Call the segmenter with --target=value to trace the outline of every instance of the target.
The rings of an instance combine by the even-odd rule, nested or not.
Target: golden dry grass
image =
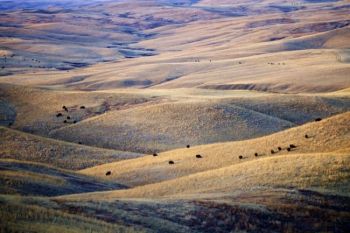
[[[349,216],[350,170],[350,131],[349,70],[350,52],[349,1],[227,0],[175,1],[117,1],[97,3],[87,2],[85,6],[70,9],[72,2],[44,10],[9,10],[0,15],[0,124],[7,127],[0,127],[0,193],[13,195],[0,195],[0,232],[201,232],[255,231],[312,232],[346,229]],[[56,196],[51,198],[35,197],[24,198],[18,195]],[[120,183],[131,187],[122,191]],[[290,151],[286,150],[291,144],[297,146]],[[319,117],[324,119],[319,122],[310,122]],[[159,156],[145,155],[155,151]],[[69,108],[67,113],[62,108],[63,104]]]
[[[119,88],[137,88],[141,87],[154,88],[168,88],[193,87],[221,89],[249,89],[279,92],[323,92],[339,90],[345,88],[350,85],[347,75],[349,71],[348,56],[349,37],[348,16],[346,9],[340,9],[325,8],[323,4],[301,4],[306,7],[286,14],[270,7],[270,4],[289,8],[294,6],[286,1],[263,1],[258,4],[252,2],[236,3],[230,2],[228,6],[235,7],[241,6],[248,9],[245,16],[227,18],[210,10],[213,6],[208,8],[207,3],[199,2],[198,7],[207,6],[206,10],[202,8],[160,8],[150,3],[148,11],[155,13],[154,19],[162,23],[167,19],[182,20],[183,24],[167,25],[143,31],[149,34],[156,33],[153,37],[139,42],[134,47],[156,49],[158,55],[98,64],[89,67],[66,72],[44,70],[34,74],[26,72],[15,76],[1,78],[2,82],[30,85],[48,85],[52,87],[91,90],[101,90]],[[145,6],[141,3],[137,8],[134,4],[110,3],[109,10],[113,15],[125,8],[133,17],[122,20],[132,21],[139,17],[145,17],[142,11]],[[44,28],[42,33],[56,29],[61,24],[40,24],[34,27]],[[200,12],[202,20],[190,22],[191,16]],[[346,1],[328,3],[338,7],[346,5]],[[101,35],[94,30],[85,30],[88,35],[94,34]],[[83,80],[74,78],[78,76],[86,76]],[[309,11],[317,11],[317,14],[310,14]],[[69,28],[63,27],[69,32]],[[179,14],[182,18],[178,19]]]
[[[318,117],[327,117],[350,109],[348,96],[318,94],[310,95],[301,94],[297,95],[290,95],[251,91],[227,90],[216,90],[189,88],[179,89],[131,89],[90,92],[86,91],[69,91],[51,90],[9,85],[1,85],[3,106],[0,110],[4,113],[4,118],[11,118],[14,123],[12,128],[35,134],[75,143],[81,142],[83,145],[142,153],[151,153],[183,147],[188,144],[197,145],[219,142],[248,139],[269,134],[304,123]],[[133,153],[124,156],[119,152],[115,152],[123,158],[134,157]],[[68,107],[68,113],[61,109],[64,105]],[[67,124],[63,122],[67,116],[71,117]],[[14,113],[10,117],[9,107]],[[58,112],[64,115],[57,118]],[[85,105],[85,110],[79,107]]]
[[[285,155],[274,157],[270,157],[244,162],[221,168],[194,174],[179,178],[148,185],[136,187],[128,190],[104,192],[88,193],[79,195],[63,196],[62,199],[79,200],[111,200],[121,198],[158,198],[162,197],[173,198],[181,198],[186,197],[197,198],[202,195],[215,194],[227,195],[231,193],[248,192],[252,192],[256,189],[291,188],[302,189],[309,189],[341,195],[348,195],[350,190],[349,177],[350,177],[349,170],[350,159],[349,152],[345,154],[334,152],[333,153],[297,154]]]
[[[82,173],[101,177],[105,177],[105,171],[111,171],[112,175],[107,179],[116,180],[124,184],[135,186],[158,182],[188,175],[198,172],[202,172],[242,163],[252,160],[259,160],[266,157],[287,156],[290,154],[311,153],[324,153],[346,148],[350,146],[349,133],[350,128],[348,122],[350,118],[350,113],[348,112],[324,120],[293,128],[264,137],[243,141],[212,144],[174,150],[161,153],[155,158],[151,155],[140,158],[107,164],[87,169],[81,171]],[[291,144],[297,145],[297,149],[287,153],[286,149]],[[203,155],[203,159],[196,159],[195,154]],[[175,165],[168,165],[169,160],[174,160]],[[305,139],[304,134],[308,134],[311,138]],[[238,155],[242,155],[245,159],[239,160]],[[278,146],[284,149],[278,153]],[[271,156],[271,149],[277,152]],[[258,159],[253,155],[258,152]]]
[[[0,158],[14,159],[18,160],[27,161],[46,163],[60,168],[76,170],[99,164],[142,156],[141,154],[96,148],[52,139],[25,133],[3,127],[0,127]]]
[[[118,232],[128,233],[135,232],[144,232],[143,230],[116,224],[109,223],[80,215],[70,214],[60,210],[57,210],[57,205],[42,198],[35,199],[33,198],[25,198],[18,196],[7,196],[1,195],[0,198],[1,203],[0,214],[1,223],[0,226],[0,232],[6,232],[10,233],[19,232],[58,233],[56,232],[69,233],[92,232],[101,232],[105,233]]]
[[[60,169],[40,163],[19,161],[10,159],[0,159],[0,181],[1,185],[0,190],[0,194],[9,194],[37,196],[53,196],[61,194],[76,193],[80,193],[88,191],[105,190],[112,190],[126,187],[115,183],[105,181],[84,175],[82,175],[72,171]]]

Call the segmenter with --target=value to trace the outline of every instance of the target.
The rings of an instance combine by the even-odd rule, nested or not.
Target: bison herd
[[[284,150],[287,150],[285,151],[289,152],[296,149],[298,147],[294,144],[291,144],[287,147],[283,148],[280,146],[277,147],[277,149],[271,149],[270,152],[271,154],[275,154]],[[254,155],[255,157],[259,157],[260,156],[264,154],[261,154],[257,153],[259,152],[255,152]],[[198,154],[195,156],[198,160],[199,159],[203,158],[202,155]],[[240,160],[247,158],[242,155],[239,155],[238,158]],[[167,162],[171,165],[175,164],[176,163],[172,160],[171,160]],[[311,137],[307,134],[305,134],[304,136],[305,138],[309,138]],[[323,120],[320,118],[318,118],[314,120],[317,121]],[[159,155],[156,153],[153,154],[154,158],[155,157]],[[190,148],[190,145],[186,145],[186,148]]]
[[[294,144],[291,144],[287,147],[283,148],[280,146],[277,147],[277,149],[271,149],[270,152],[271,154],[275,154],[284,150],[285,150],[288,152],[289,152],[297,148],[298,147]],[[196,154],[195,158],[200,159],[204,157],[200,154]],[[254,156],[257,157],[264,155],[265,154],[259,154],[257,151],[256,153],[255,151]],[[244,155],[240,155],[239,154],[238,159],[241,160],[245,158],[249,158],[247,157],[242,156]],[[168,163],[169,165],[173,165],[176,163],[172,160],[169,160]],[[311,137],[307,134],[306,134],[303,136],[307,139]],[[111,175],[111,171],[109,171],[106,173],[106,177],[107,176]],[[159,155],[157,153],[153,153],[153,156],[156,157]],[[320,118],[318,118],[314,120],[316,121],[320,121]],[[190,148],[190,145],[186,145],[186,148]]]
[[[68,115],[64,116],[64,115],[65,114],[60,112],[56,114],[56,118],[60,118],[65,117],[65,120],[64,118],[63,123],[68,124],[66,123],[71,123],[75,124],[79,121],[75,120],[74,121],[70,115]],[[66,105],[62,106],[62,108],[64,112],[69,113],[69,109],[65,106]],[[86,107],[84,106],[80,106],[81,111],[82,110],[86,109]]]

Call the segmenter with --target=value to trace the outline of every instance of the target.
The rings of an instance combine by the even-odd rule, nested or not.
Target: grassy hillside
[[[41,196],[54,196],[66,194],[89,192],[100,190],[113,190],[127,187],[120,185],[110,182],[105,182],[86,176],[82,175],[66,170],[59,169],[42,164],[29,162],[25,162],[13,160],[8,160],[0,159],[0,182],[1,184],[0,193],[3,194],[36,195]]]
[[[109,3],[108,10],[101,5],[99,9],[105,13],[106,23],[122,22],[121,31],[129,36],[135,36],[137,43],[129,48],[120,49],[118,44],[114,48],[128,57],[136,57],[150,51],[155,55],[117,61],[111,61],[81,68],[69,72],[43,69],[29,69],[22,74],[1,78],[2,82],[30,85],[40,85],[83,90],[100,90],[120,88],[177,88],[182,87],[191,88],[195,87],[217,89],[251,89],[263,91],[290,93],[311,92],[326,92],[344,89],[350,85],[347,75],[349,71],[349,52],[348,47],[349,23],[347,1],[308,2],[292,3],[285,1],[267,1],[231,2],[227,5],[217,6],[200,1],[196,5],[187,4],[177,7],[159,1],[158,2]],[[34,23],[31,28],[50,35],[57,28],[69,32],[69,28],[57,23]],[[98,15],[90,21],[94,26],[83,35],[90,43],[105,34],[101,32],[95,32],[96,20],[102,16]],[[23,40],[8,42],[7,37],[4,42],[9,48],[17,48],[18,44],[24,44]],[[96,50],[96,54],[104,50],[105,57],[118,53],[108,48]],[[67,47],[56,46],[70,54],[73,50],[75,44]],[[86,54],[94,60],[100,60],[91,54],[93,47],[87,47]],[[80,25],[72,25],[70,30],[76,33],[81,31]],[[151,17],[144,12],[145,8],[154,15]],[[37,47],[29,42],[28,48]],[[20,35],[26,32],[18,29]],[[114,36],[114,30],[107,35]],[[116,19],[111,20],[113,14]],[[167,7],[161,7],[164,3]],[[108,43],[102,40],[102,44]]]
[[[289,95],[250,91],[222,91],[203,89],[177,89],[177,91],[167,89],[129,90],[120,90],[93,92],[60,91],[8,85],[1,85],[2,97],[0,108],[4,115],[3,124],[12,123],[11,128],[61,140],[90,146],[142,153],[150,153],[185,147],[186,144],[196,145],[253,138],[269,134],[307,122],[319,117],[326,117],[350,110],[349,96],[325,95]],[[67,111],[62,107],[67,106]]]
[[[141,154],[96,148],[57,140],[50,139],[25,133],[7,128],[3,127],[0,127],[0,158],[13,159],[17,160],[37,162],[49,164],[60,168],[76,170],[93,166],[99,164],[142,156]]]
[[[134,106],[146,104],[153,99],[146,98],[137,94],[116,94],[100,93],[78,92],[71,92],[50,90],[12,85],[6,85],[2,84],[0,87],[0,98],[3,103],[11,106],[15,113],[15,119],[13,119],[13,128],[28,132],[47,136],[50,131],[54,129],[67,127],[73,124],[78,124],[85,119],[104,114],[106,112],[112,110],[130,108]],[[64,105],[67,109],[66,112],[63,108]],[[57,114],[63,114],[58,117]],[[68,122],[64,123],[65,119]]]
[[[104,177],[106,171],[111,171],[111,175],[108,179],[118,180],[121,183],[134,186],[158,182],[188,175],[198,172],[208,171],[237,164],[242,164],[249,161],[254,161],[258,165],[259,161],[268,157],[291,156],[291,154],[316,153],[323,153],[330,152],[349,147],[349,126],[348,121],[350,116],[349,112],[319,121],[290,129],[267,136],[255,139],[243,141],[212,144],[174,150],[161,153],[156,157],[150,156],[108,164],[82,170],[82,173],[100,177]],[[289,152],[286,149],[293,143],[296,147]],[[174,161],[174,165],[167,164],[170,160]],[[204,158],[196,158],[197,153]],[[275,154],[271,154],[271,150],[274,150]],[[239,159],[240,154],[244,159]],[[310,138],[304,138],[306,134]],[[281,151],[277,148],[281,146]],[[258,153],[257,158],[254,153]]]
[[[285,188],[308,189],[340,195],[348,195],[350,190],[348,165],[350,161],[349,152],[343,154],[334,152],[333,153],[315,154],[302,154],[286,155],[246,162],[208,171],[154,184],[146,185],[123,191],[115,191],[84,194],[73,196],[71,197],[76,200],[87,200],[126,198],[126,197],[149,198],[165,197],[172,196],[173,198],[190,197],[195,198],[196,196],[212,194],[217,195],[223,195],[231,193],[244,192],[277,188]]]
[[[100,0],[82,1],[19,0],[15,2],[0,0],[0,233],[56,232],[71,233],[89,232],[210,233],[244,232],[259,233],[349,232],[350,226],[350,35],[349,0],[152,0],[114,1]]]
[[[185,147],[187,144],[194,145],[199,145],[218,142],[249,139],[269,134],[307,122],[319,117],[327,117],[350,109],[348,97],[342,98],[291,95],[287,96],[279,95],[260,95],[253,92],[247,92],[245,97],[224,96],[220,99],[213,100],[210,95],[199,96],[194,94],[187,96],[193,100],[183,100],[182,97],[170,96],[174,101],[159,104],[142,106],[119,111],[111,111],[101,116],[87,120],[79,124],[52,131],[49,136],[63,140],[74,141],[84,138],[87,144],[107,148],[144,153],[150,153]]]
[[[109,223],[90,217],[86,217],[82,215],[69,214],[59,210],[57,204],[42,198],[41,199],[31,198],[24,198],[17,196],[6,196],[2,195],[0,198],[1,205],[0,212],[0,217],[1,221],[0,228],[0,232],[7,232],[11,233],[20,232],[53,233],[60,232],[67,233],[100,232],[104,233],[117,232],[123,232],[127,233],[136,232],[143,232],[145,231],[113,223]]]
[[[189,102],[183,102],[181,103],[170,103],[136,108],[128,110],[112,112],[101,117],[95,118],[79,125],[64,129],[53,131],[50,136],[71,141],[76,140],[76,138],[83,138],[88,141],[88,144],[109,148],[116,148],[123,150],[152,153],[154,151],[162,151],[174,148],[179,148],[184,147],[188,144],[196,145],[216,142],[221,141],[236,140],[253,137],[281,130],[292,126],[292,123],[232,105],[228,105],[217,103]],[[110,132],[107,138],[103,136],[106,132]],[[94,132],[92,135],[88,132]]]

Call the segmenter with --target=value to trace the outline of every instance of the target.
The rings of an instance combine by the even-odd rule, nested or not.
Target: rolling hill
[[[204,233],[250,232],[255,233],[281,232],[285,233],[324,232],[347,233],[350,228],[350,63],[350,0],[117,0],[70,1],[66,0],[0,0],[0,232],[74,233],[79,232],[101,233],[116,232]]]
[[[105,177],[105,171],[111,171],[111,176],[107,179],[116,180],[123,184],[130,186],[136,186],[159,182],[189,175],[199,172],[207,172],[211,174],[212,170],[240,164],[244,164],[252,160],[256,163],[251,167],[256,167],[260,160],[265,158],[283,156],[287,158],[293,154],[314,153],[329,153],[349,147],[349,112],[320,121],[307,124],[260,138],[243,141],[212,144],[188,148],[174,150],[161,153],[156,157],[150,156],[92,167],[81,171],[84,174],[92,175],[100,177]],[[297,147],[288,152],[286,150],[292,144]],[[198,153],[204,158],[199,159],[195,158]],[[174,165],[167,164],[170,160],[174,161]],[[244,159],[238,159],[241,154]],[[304,138],[306,134],[310,138]],[[258,158],[254,155],[258,152]],[[281,151],[277,148],[281,146]],[[275,151],[272,155],[271,150]]]
[[[76,170],[103,163],[138,157],[143,155],[135,153],[119,151],[96,148],[83,145],[45,138],[2,127],[0,127],[0,136],[2,140],[0,142],[0,159],[11,159],[34,162],[44,163],[55,166],[60,168]]]
[[[53,196],[66,194],[79,193],[100,190],[113,190],[127,187],[110,182],[100,181],[96,179],[78,174],[67,170],[57,169],[44,164],[29,162],[23,162],[21,161],[1,159],[0,162],[0,180],[1,186],[0,193],[2,194],[38,196]]]

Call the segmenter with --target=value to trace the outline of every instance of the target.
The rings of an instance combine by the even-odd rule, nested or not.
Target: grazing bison
[[[287,148],[287,151],[290,152],[291,150],[291,148]]]
[[[68,123],[67,120],[64,120],[63,123]]]
[[[271,154],[274,154],[276,152],[273,150],[271,150]]]
[[[110,176],[111,175],[111,171],[107,171],[105,175],[108,176]]]
[[[239,159],[243,159],[243,156],[241,155],[240,154]]]
[[[202,157],[199,153],[198,155],[197,153],[196,158],[202,158]]]
[[[278,147],[278,150],[281,151],[283,149],[280,147]]]
[[[66,111],[67,112],[68,112],[68,108],[65,106],[63,106],[62,109]]]
[[[323,119],[321,118],[317,118],[316,117],[315,122],[321,121]]]
[[[68,121],[70,119],[72,118],[69,116],[67,116]]]
[[[291,148],[295,148],[297,147],[293,144],[290,144],[289,147]]]
[[[174,161],[170,160],[172,161],[169,161],[169,163],[170,165],[174,164]]]
[[[159,155],[157,153],[153,153],[154,158],[155,157]]]
[[[309,135],[307,134],[306,133],[304,137],[307,139],[309,138]]]
[[[80,106],[80,109],[85,109],[87,107],[83,106]]]
[[[190,148],[190,145],[185,146],[188,148]]]
[[[254,157],[258,157],[258,153],[253,154],[256,156]]]
[[[64,115],[61,113],[59,113],[55,116],[58,117],[62,117]]]
[[[77,122],[78,121],[74,120],[73,123],[76,124]]]
[[[77,143],[81,145],[82,143],[83,142],[79,142]]]

